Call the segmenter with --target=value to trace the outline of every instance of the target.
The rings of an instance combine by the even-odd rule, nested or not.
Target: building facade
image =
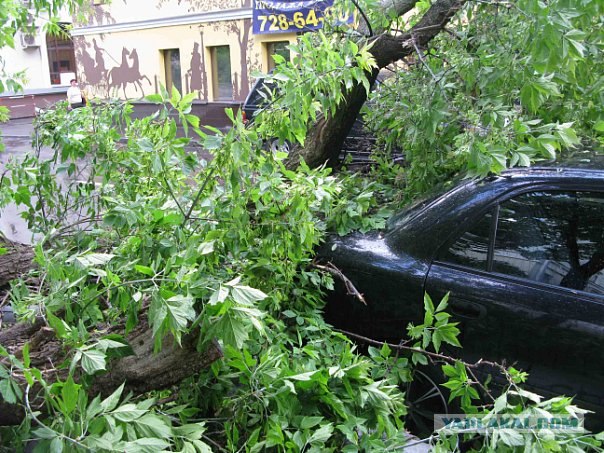
[[[30,29],[19,31],[14,35],[14,47],[3,47],[0,52],[4,73],[8,76],[24,72],[23,91],[16,93],[8,90],[0,94],[0,104],[8,106],[11,111],[11,117],[15,118],[33,116],[37,107],[43,108],[60,99],[64,99],[67,88],[71,79],[76,77],[77,72],[74,47],[69,31],[72,25],[72,19],[67,13],[63,13],[60,19],[61,33],[52,35],[45,33],[43,25],[47,19],[43,17],[32,18]]]
[[[89,92],[90,97],[138,100],[151,93],[158,93],[162,85],[169,90],[174,87],[184,94],[195,92],[197,109],[202,105],[207,110],[223,110],[225,106],[240,105],[248,93],[253,80],[252,72],[269,72],[273,63],[272,54],[277,53],[290,57],[286,46],[296,40],[297,33],[262,34],[254,35],[252,31],[252,0],[129,0],[125,2],[115,1],[105,4],[97,0],[88,23],[76,25],[71,32],[74,44],[79,83]]]

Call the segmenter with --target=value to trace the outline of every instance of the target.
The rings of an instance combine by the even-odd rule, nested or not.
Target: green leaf
[[[308,443],[320,442],[324,442],[328,440],[331,436],[333,432],[333,425],[330,423],[322,426],[312,434],[308,441]]]
[[[574,129],[569,126],[567,127],[562,127],[565,125],[560,125],[556,133],[558,136],[567,147],[572,147],[580,143],[580,141]]]
[[[310,381],[318,371],[314,370],[316,371],[312,371],[289,376],[286,378],[300,381]]]
[[[46,314],[47,319],[50,326],[55,331],[58,338],[66,338],[71,329],[67,323],[63,320],[59,318],[54,315],[49,311],[47,311]]]
[[[323,421],[324,417],[318,416],[306,416],[308,417],[303,417],[299,427],[302,429],[308,429],[313,427],[317,425],[322,421]]]
[[[504,444],[511,447],[523,446],[525,442],[523,435],[515,430],[509,429],[498,429],[497,433],[501,439]]]
[[[199,128],[200,124],[200,118],[196,116],[191,114],[187,114],[185,117],[186,119],[193,127],[198,128]]]
[[[137,428],[144,437],[158,437],[167,439],[171,437],[172,433],[171,427],[164,419],[157,415],[153,414],[147,414],[134,421]]]
[[[436,313],[444,311],[447,307],[450,294],[448,291],[443,298],[441,300],[435,311]]]
[[[523,86],[520,92],[521,100],[522,104],[528,108],[532,112],[536,112],[545,100],[545,96],[531,84],[527,84]]]
[[[78,256],[74,259],[79,263],[85,268],[103,265],[109,262],[115,255],[111,254],[101,253],[90,253]]]
[[[125,385],[123,382],[112,394],[103,400],[100,405],[104,412],[109,412],[115,409],[119,403],[119,401]]]
[[[23,364],[25,368],[29,368],[30,366],[30,360],[29,349],[30,347],[29,342],[26,342],[22,350],[23,362]]]
[[[232,287],[231,296],[235,302],[244,305],[253,305],[257,301],[265,299],[268,296],[260,290],[246,286],[239,286],[237,285]]]
[[[15,404],[22,400],[22,392],[20,388],[13,379],[9,378],[4,378],[0,380],[0,395],[2,396],[3,400],[10,404]]]
[[[194,301],[192,297],[182,295],[178,295],[170,298],[165,301],[168,316],[170,317],[170,323],[173,329],[179,331],[184,331],[189,321],[192,321],[195,317],[195,311],[193,307]]]
[[[120,421],[125,422],[131,422],[140,418],[145,415],[149,411],[137,408],[135,404],[129,403],[118,407],[110,412],[111,416]]]
[[[430,296],[429,297],[428,293],[425,293],[424,296],[424,308],[426,313],[434,314],[434,306]]]
[[[61,453],[63,452],[64,442],[63,444],[63,439],[59,437],[55,437],[51,442],[50,445],[50,450],[49,448],[50,453]]]
[[[223,138],[222,136],[214,135],[209,135],[205,138],[204,143],[204,148],[208,150],[209,151],[218,149],[222,146]]]
[[[202,436],[206,429],[204,422],[196,423],[186,424],[181,426],[177,426],[173,428],[174,434],[191,440],[199,440]]]
[[[106,355],[102,352],[98,350],[92,349],[80,349],[81,355],[81,363],[82,367],[87,374],[93,374],[98,371],[105,370],[106,368]]]
[[[135,265],[134,267],[136,271],[137,271],[145,275],[153,277],[155,274],[155,273],[151,267],[140,265]]]
[[[206,255],[212,253],[214,250],[214,245],[215,241],[209,241],[207,242],[203,242],[199,245],[197,249],[200,254],[202,255]]]
[[[124,453],[155,453],[166,450],[170,447],[170,443],[161,439],[155,438],[141,438],[134,441],[128,442],[124,445],[123,450]]]
[[[164,101],[161,95],[159,94],[150,94],[145,97],[145,101],[146,100],[153,103],[163,103]]]
[[[516,388],[516,390],[511,390],[510,393],[512,394],[516,394],[520,396],[528,399],[536,403],[542,402],[541,401],[543,397],[537,394],[520,388]]]
[[[239,349],[242,348],[249,337],[248,324],[244,323],[240,318],[232,313],[232,311],[227,311],[215,325],[214,331],[222,340],[226,345],[230,345]]]
[[[70,375],[67,380],[63,385],[61,390],[61,394],[63,403],[63,408],[66,414],[67,415],[71,414],[77,406],[79,395],[79,390],[81,387],[81,385],[75,383],[71,375]]]
[[[219,289],[213,292],[208,303],[211,305],[215,305],[215,304],[224,302],[228,296],[230,292],[229,289],[222,286],[220,286]]]

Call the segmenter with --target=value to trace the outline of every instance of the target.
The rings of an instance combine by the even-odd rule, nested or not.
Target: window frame
[[[48,78],[52,87],[65,86],[60,80],[62,73],[73,73],[73,78],[77,78],[77,63],[75,55],[75,46],[72,38],[67,31],[71,23],[67,22],[60,22],[59,25],[67,36],[60,36],[41,33],[46,46],[47,65],[49,72]],[[61,71],[61,63],[66,61],[73,66],[72,70],[66,71]],[[68,60],[61,59],[61,52],[70,52]],[[58,78],[53,79],[53,75],[57,76]],[[56,64],[56,70],[52,65]]]

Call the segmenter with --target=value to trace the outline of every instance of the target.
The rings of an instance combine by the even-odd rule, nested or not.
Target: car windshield
[[[459,178],[452,181],[439,185],[419,198],[415,200],[401,211],[390,218],[387,225],[387,229],[390,230],[398,226],[405,224],[417,216],[426,208],[434,203],[453,188],[458,188],[466,185],[461,183]]]
[[[265,82],[264,79],[261,79],[250,93],[250,95],[247,100],[245,104],[252,106],[258,106],[265,102],[269,98],[271,97],[271,89],[268,84],[268,82]]]

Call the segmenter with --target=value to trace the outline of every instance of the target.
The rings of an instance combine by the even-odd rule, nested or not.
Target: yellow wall
[[[251,0],[133,0],[113,0],[109,1],[101,1],[93,6],[91,13],[86,15],[87,25],[93,25],[110,24],[158,19],[167,17],[184,16],[194,13],[213,11],[220,11],[247,8],[251,8]]]
[[[265,43],[269,41],[296,41],[296,34],[252,35],[251,19],[238,19],[173,26],[158,26],[150,29],[148,24],[137,30],[141,22],[130,22],[126,30],[103,28],[103,32],[95,33],[95,27],[82,27],[74,38],[79,77],[91,95],[102,98],[113,97],[136,99],[157,91],[159,84],[166,84],[163,49],[178,49],[180,54],[182,92],[191,92],[192,62],[196,43],[203,63],[203,87],[198,97],[202,101],[213,102],[217,100],[213,88],[210,50],[212,46],[229,45],[233,88],[232,101],[241,102],[246,96],[253,81],[250,72],[258,70],[265,72],[269,69]],[[150,2],[138,0],[123,5],[115,0],[110,6],[113,17],[121,16],[125,7],[133,8],[133,3],[141,5],[141,17],[148,18],[152,15],[157,15],[159,10],[149,7]],[[138,54],[138,69],[133,58],[133,53]],[[182,7],[169,13],[182,12]],[[142,5],[147,4],[146,10]]]

